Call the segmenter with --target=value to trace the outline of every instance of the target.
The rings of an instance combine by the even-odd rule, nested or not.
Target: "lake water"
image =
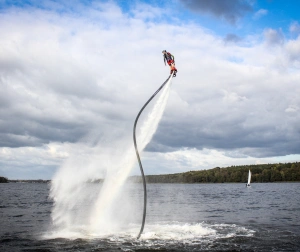
[[[147,184],[148,201],[146,222],[144,232],[138,241],[136,237],[139,231],[142,212],[143,193],[141,184],[133,184],[126,186],[125,190],[133,202],[140,203],[139,207],[131,213],[136,217],[127,223],[123,223],[122,232],[102,236],[74,235],[68,238],[52,232],[51,215],[53,203],[49,196],[50,184],[15,183],[0,184],[0,251],[300,251],[300,183],[254,183],[250,188],[246,188],[244,184]],[[91,192],[100,190],[101,184],[91,184]],[[119,208],[118,219],[123,213],[122,204]],[[129,207],[122,203],[124,208]]]

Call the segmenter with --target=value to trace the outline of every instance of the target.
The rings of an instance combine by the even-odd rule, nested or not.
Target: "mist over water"
[[[132,230],[132,223],[140,222],[142,217],[142,213],[138,207],[134,204],[122,189],[125,182],[132,169],[137,161],[132,138],[132,131],[128,131],[125,135],[116,137],[109,137],[109,140],[101,141],[94,147],[90,147],[91,143],[88,142],[77,144],[81,151],[80,155],[72,156],[62,165],[52,180],[50,195],[54,202],[54,206],[51,214],[53,225],[51,232],[54,237],[76,238],[81,237],[97,237],[119,233],[124,231],[124,227],[130,233],[135,236],[140,228],[136,225]],[[163,114],[169,95],[172,77],[164,87],[151,102],[148,106],[152,108],[144,111],[137,125],[137,144],[140,154],[150,141],[156,130]],[[99,191],[99,184],[91,185],[90,181],[103,177],[105,177],[104,181]]]

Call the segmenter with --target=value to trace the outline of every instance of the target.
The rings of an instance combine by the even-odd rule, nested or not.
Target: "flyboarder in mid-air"
[[[162,52],[163,54],[165,66],[166,65],[166,61],[170,67],[170,74],[174,73],[173,74],[173,77],[176,77],[177,70],[175,66],[175,62],[174,58],[175,59],[173,55],[165,50],[163,50]]]

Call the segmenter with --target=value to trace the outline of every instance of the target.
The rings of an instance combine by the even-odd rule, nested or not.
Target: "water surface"
[[[142,184],[129,184],[124,189],[132,202],[141,203],[137,210],[132,212],[135,218],[125,218],[130,221],[122,223],[123,227],[119,232],[100,236],[81,233],[76,229],[72,235],[52,231],[51,212],[53,203],[49,198],[49,184],[9,183],[0,185],[0,216],[1,220],[0,237],[0,251],[155,251],[159,250],[164,251],[300,251],[300,183],[272,183],[252,184],[251,188],[246,188],[244,184],[148,184],[148,202],[146,224],[140,240],[135,239],[140,227],[143,196]],[[128,206],[120,201],[118,217],[125,213]],[[91,184],[91,193],[101,189],[101,184]]]

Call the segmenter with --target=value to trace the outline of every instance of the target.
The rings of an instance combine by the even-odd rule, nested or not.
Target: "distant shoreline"
[[[261,183],[284,182],[300,182],[300,162],[294,162],[292,163],[283,163],[269,164],[249,165],[233,166],[222,168],[218,167],[206,170],[191,171],[180,173],[156,175],[146,175],[145,178],[147,183],[176,183],[185,184],[200,183],[204,184],[217,183],[246,183],[247,181],[248,171],[251,170],[252,174],[251,183]],[[0,182],[5,183],[51,183],[51,180],[44,180],[40,179],[36,180],[30,180],[20,179],[10,180],[4,177],[0,177]],[[127,179],[127,181],[137,183],[142,183],[142,179],[141,176],[132,176]],[[105,180],[102,178],[93,179],[85,182],[89,183],[101,183]]]
[[[38,179],[36,180],[8,180],[8,183],[49,183],[52,181],[50,180],[46,180]]]
[[[181,182],[147,182],[147,184],[243,184],[246,182],[203,182],[199,183]],[[39,183],[43,184],[48,183],[50,184],[52,180],[42,180],[44,181],[38,180],[8,180],[7,184],[8,183]],[[273,182],[254,182],[250,184],[270,183],[300,183],[300,181],[275,181]],[[141,181],[130,181],[132,183],[136,183],[138,184],[143,182]],[[102,181],[100,182],[89,182],[92,183],[103,183]],[[130,180],[131,177],[129,177],[129,181]]]

